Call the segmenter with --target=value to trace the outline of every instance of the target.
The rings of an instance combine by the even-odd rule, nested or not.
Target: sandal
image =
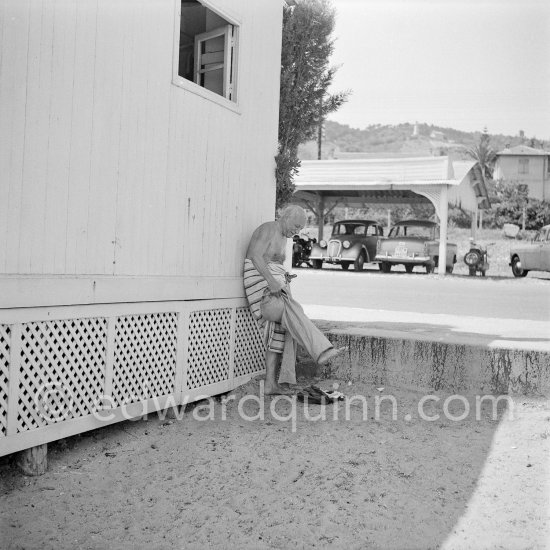
[[[306,401],[313,404],[321,404],[323,405],[336,402],[344,399],[344,395],[339,392],[334,391],[330,392],[327,392],[314,385],[302,389],[302,390],[296,394],[300,401]]]

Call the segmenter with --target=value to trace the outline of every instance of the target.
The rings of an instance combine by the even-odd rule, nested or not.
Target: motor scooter
[[[479,272],[484,278],[489,268],[488,255],[488,246],[489,246],[495,243],[490,243],[486,246],[476,243],[474,239],[470,237],[470,250],[464,255],[464,263],[469,267],[469,276],[474,276]]]
[[[316,238],[311,238],[307,235],[294,235],[293,240],[292,267],[301,267],[304,263],[310,268],[312,265],[309,258],[311,253],[313,243],[317,242]]]

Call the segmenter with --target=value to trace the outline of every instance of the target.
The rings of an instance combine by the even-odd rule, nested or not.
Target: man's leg
[[[289,332],[294,340],[304,347],[310,356],[321,365],[326,363],[347,349],[343,348],[335,349],[330,342],[324,335],[311,321],[305,314],[300,304],[291,297],[288,297],[285,301],[282,320],[282,324]]]
[[[283,354],[267,350],[266,353],[266,376],[264,390],[265,395],[293,395],[292,391],[286,389],[279,385],[276,379],[277,370]]]

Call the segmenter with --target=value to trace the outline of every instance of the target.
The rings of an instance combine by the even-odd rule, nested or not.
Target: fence
[[[76,306],[0,310],[0,456],[133,417],[231,390],[264,369],[264,351],[261,336],[243,298],[210,300]]]

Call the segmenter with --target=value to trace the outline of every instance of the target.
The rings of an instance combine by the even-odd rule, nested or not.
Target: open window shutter
[[[194,80],[197,84],[222,95],[227,98],[231,99],[232,93],[232,73],[231,69],[233,41],[233,25],[227,25],[195,36],[195,73]]]
[[[234,28],[231,24],[226,27],[224,54],[225,53],[224,89],[223,96],[233,101],[234,91],[234,78],[233,71],[234,49]]]

